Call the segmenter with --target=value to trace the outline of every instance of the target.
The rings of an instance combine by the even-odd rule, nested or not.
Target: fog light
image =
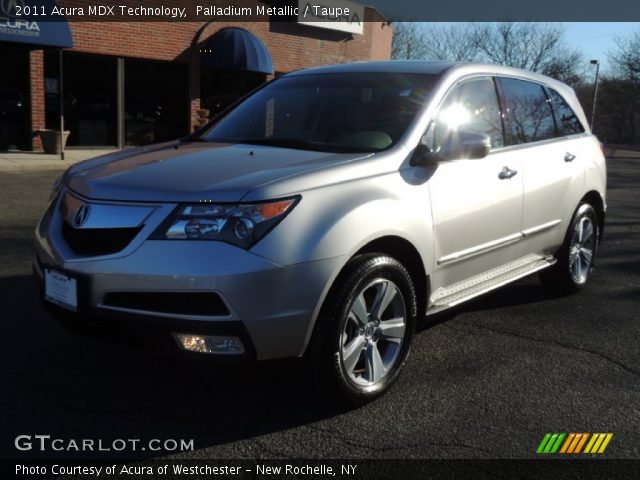
[[[180,347],[185,350],[199,353],[222,354],[242,354],[245,352],[244,347],[240,339],[234,336],[213,336],[185,334],[178,334],[174,333],[173,335]]]

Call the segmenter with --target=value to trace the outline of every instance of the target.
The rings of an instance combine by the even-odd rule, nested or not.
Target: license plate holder
[[[77,279],[67,274],[55,269],[45,268],[45,293],[44,295],[46,300],[68,310],[78,312],[78,284]]]

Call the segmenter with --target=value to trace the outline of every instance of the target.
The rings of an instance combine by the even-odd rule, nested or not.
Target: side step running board
[[[536,272],[553,265],[557,261],[552,256],[546,257],[535,254],[531,254],[517,260],[449,286],[441,288],[432,294],[429,304],[428,315],[454,306]]]

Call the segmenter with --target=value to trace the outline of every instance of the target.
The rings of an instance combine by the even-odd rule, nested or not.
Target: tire
[[[397,379],[408,356],[416,322],[416,295],[411,277],[403,265],[390,256],[374,253],[357,256],[349,262],[332,287],[319,316],[308,352],[316,378],[325,396],[345,406],[356,406],[369,402],[386,392]]]
[[[593,269],[599,238],[598,216],[594,208],[589,203],[581,203],[576,210],[569,226],[562,245],[556,255],[557,262],[554,266],[544,270],[540,274],[540,280],[545,287],[563,293],[575,293],[585,286]]]

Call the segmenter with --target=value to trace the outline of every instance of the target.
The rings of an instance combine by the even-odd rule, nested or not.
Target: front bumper
[[[227,331],[236,332],[247,344],[247,352],[259,360],[301,356],[304,352],[319,308],[328,288],[344,261],[342,257],[284,266],[237,247],[218,241],[138,240],[118,254],[98,257],[68,256],[60,230],[61,220],[53,206],[41,220],[36,232],[37,259],[34,263],[34,273],[40,284],[44,283],[44,268],[56,269],[78,278],[78,317],[88,316],[98,318],[104,323],[114,321],[131,323],[144,328],[190,334],[214,334]],[[177,313],[140,305],[115,307],[104,300],[112,293],[140,293],[165,292],[178,293],[209,292],[217,294],[224,303],[224,311],[211,314]]]

